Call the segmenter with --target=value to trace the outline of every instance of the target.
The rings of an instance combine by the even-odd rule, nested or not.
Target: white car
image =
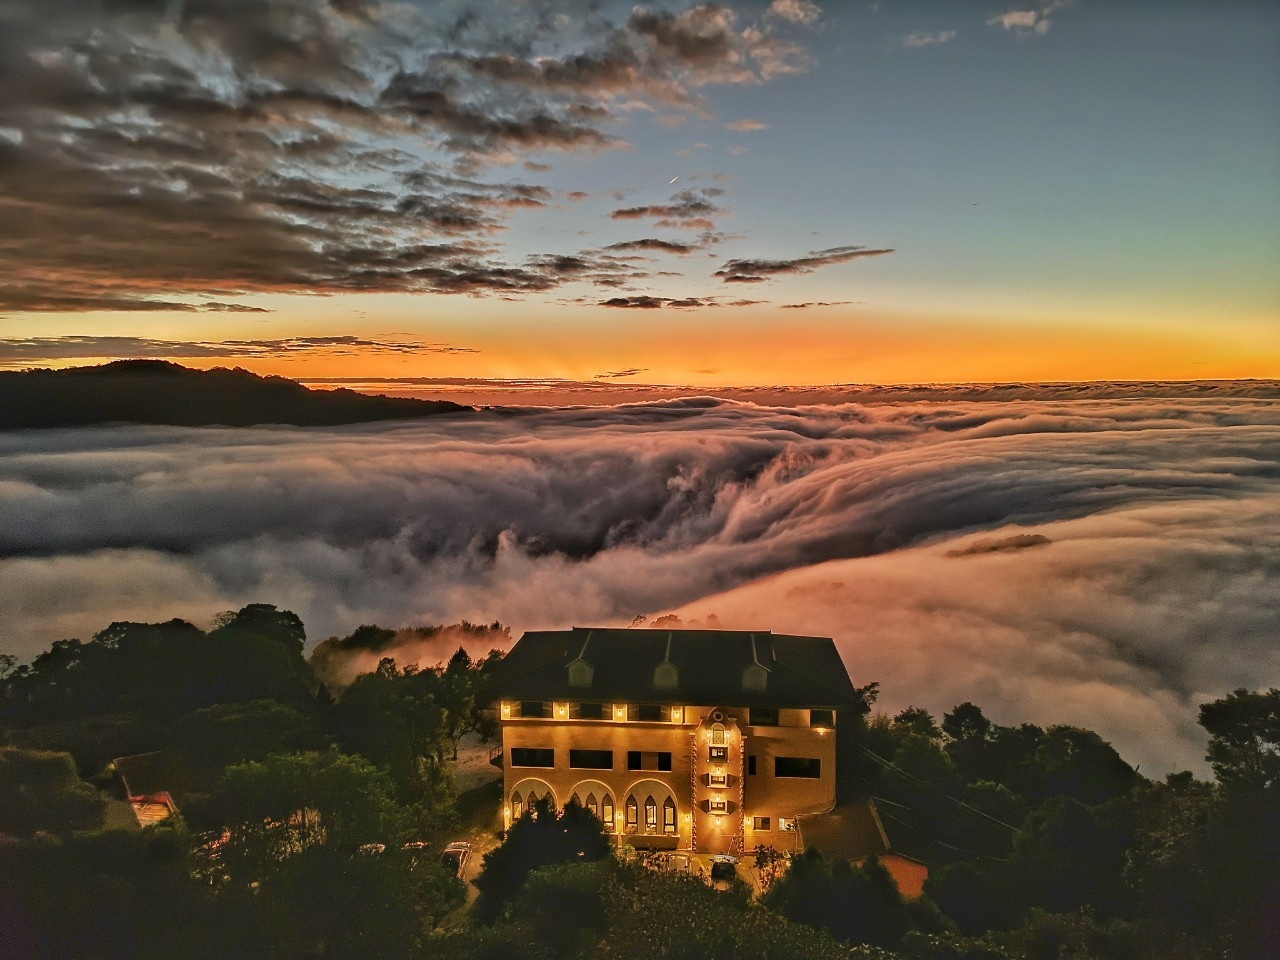
[[[709,882],[713,889],[724,891],[729,889],[737,877],[737,867],[738,861],[736,857],[721,854],[712,856],[709,877]]]
[[[470,844],[462,841],[455,841],[447,845],[441,853],[441,863],[455,876],[461,879],[464,868],[470,857]]]

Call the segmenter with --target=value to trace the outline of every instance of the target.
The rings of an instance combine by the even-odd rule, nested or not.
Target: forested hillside
[[[1088,729],[994,724],[971,702],[936,717],[914,706],[891,717],[874,712],[875,684],[863,689],[867,712],[846,725],[853,734],[842,745],[842,792],[875,801],[898,849],[930,866],[924,897],[906,901],[874,857],[858,866],[811,851],[791,859],[763,897],[738,882],[719,892],[692,877],[658,873],[617,859],[599,821],[584,809],[537,807],[517,820],[485,858],[473,890],[440,864],[440,848],[463,829],[498,830],[497,790],[459,791],[455,775],[458,738],[493,732],[485,685],[501,653],[473,660],[462,648],[440,664],[399,664],[388,657],[351,679],[339,659],[388,649],[396,637],[506,637],[501,624],[432,626],[397,632],[369,625],[323,643],[309,664],[304,626],[294,614],[259,603],[218,616],[208,631],[187,622],[111,624],[87,641],[63,640],[28,664],[0,657],[0,957],[243,958],[879,958],[883,960],[1259,960],[1280,955],[1280,691],[1237,690],[1200,708],[1214,782],[1184,772],[1150,781]],[[144,829],[119,818],[122,772],[171,794],[181,814]]]
[[[185,426],[278,424],[325,426],[425,416],[471,409],[451,402],[371,396],[345,389],[315,390],[281,376],[262,377],[242,369],[197,370],[160,360],[130,360],[89,367],[0,371],[0,429],[78,426],[116,422]]]

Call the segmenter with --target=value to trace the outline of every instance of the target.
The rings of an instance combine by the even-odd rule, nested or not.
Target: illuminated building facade
[[[740,852],[762,844],[793,850],[795,818],[831,810],[836,798],[836,727],[842,711],[859,709],[860,701],[831,639],[739,631],[574,628],[526,633],[507,655],[494,680],[503,746],[504,818],[508,825],[536,800],[548,796],[558,808],[574,800],[599,817],[621,845],[711,853]]]

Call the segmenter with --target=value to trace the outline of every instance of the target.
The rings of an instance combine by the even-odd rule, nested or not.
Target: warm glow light
[[[510,717],[510,704],[504,701],[501,706],[502,717]]]
[[[671,718],[673,723],[681,723],[683,714],[681,707],[673,707],[671,713]]]

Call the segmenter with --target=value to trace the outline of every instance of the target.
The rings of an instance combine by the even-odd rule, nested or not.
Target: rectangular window
[[[582,769],[613,770],[613,752],[609,750],[598,750],[570,749],[569,754],[569,768]]]
[[[709,786],[713,787],[726,788],[728,785],[728,774],[709,774]]]
[[[668,752],[653,752],[627,751],[627,770],[671,771],[672,767],[672,754]]]
[[[770,831],[770,817],[758,817],[753,817],[753,830],[760,831]]]
[[[709,746],[709,760],[713,762],[722,762],[728,760],[728,746]]]
[[[756,775],[756,755],[749,755],[747,759],[747,771],[748,775]]]
[[[810,727],[830,728],[834,727],[834,711],[827,709],[812,709],[809,711]]]
[[[584,720],[599,720],[606,719],[605,705],[600,703],[583,703],[575,702],[570,704],[570,718]]]
[[[756,726],[776,726],[779,722],[778,712],[777,708],[769,707],[753,707],[749,709],[749,725]]]
[[[723,813],[727,812],[727,802],[722,799],[714,799],[709,802],[709,811],[713,813]]]
[[[554,749],[513,747],[510,751],[511,763],[513,767],[537,767],[550,768],[554,767]]]
[[[660,722],[669,719],[670,714],[668,706],[658,704],[629,704],[627,708],[627,718],[632,721],[653,722]]]
[[[546,701],[521,701],[518,706],[518,716],[524,718],[545,719],[551,717],[551,703]]]
[[[821,760],[814,758],[776,757],[774,764],[774,777],[807,778],[821,778]]]

